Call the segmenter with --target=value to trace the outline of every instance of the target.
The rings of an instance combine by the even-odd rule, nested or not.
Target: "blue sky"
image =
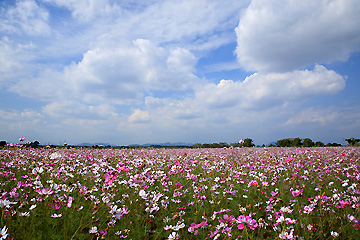
[[[0,125],[0,138],[9,142],[17,142],[20,136],[25,136],[28,141],[38,141],[43,144],[61,144],[65,141],[70,144],[102,142],[120,145],[168,142],[237,142],[243,138],[252,138],[257,145],[291,137],[310,138],[316,141],[345,143],[344,138],[360,136],[360,98],[359,94],[360,60],[360,2],[356,0],[291,1],[287,0],[230,0],[164,1],[102,0],[6,0],[0,2]]]

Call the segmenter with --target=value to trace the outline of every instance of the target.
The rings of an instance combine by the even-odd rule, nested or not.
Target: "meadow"
[[[84,149],[80,148],[30,149],[14,148],[0,151],[0,239],[203,239],[360,239],[360,187],[359,148],[353,147],[293,148],[254,148],[183,149]]]

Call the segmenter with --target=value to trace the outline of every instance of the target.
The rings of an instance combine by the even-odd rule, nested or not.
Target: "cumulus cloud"
[[[131,123],[145,123],[150,121],[151,119],[149,113],[145,111],[143,111],[139,109],[134,109],[133,113],[129,116],[128,121]]]
[[[243,81],[223,80],[218,84],[208,84],[203,88],[196,90],[196,95],[199,100],[214,108],[223,108],[237,106],[248,108],[267,108],[276,105],[286,104],[288,101],[297,100],[301,100],[310,97],[321,95],[336,94],[345,87],[345,81],[344,77],[331,70],[326,69],[324,66],[316,65],[313,71],[305,70],[301,71],[299,70],[283,73],[256,73],[248,77]]]
[[[318,1],[306,0],[302,1],[272,0],[253,0],[242,16],[236,29],[238,45],[236,49],[237,58],[240,63],[246,70],[253,71],[290,71],[309,66],[315,63],[327,63],[338,60],[342,61],[346,61],[353,52],[360,49],[360,21],[358,16],[360,11],[360,2],[356,0],[351,0],[345,1],[339,0],[327,1],[329,0]]]
[[[180,100],[169,98],[158,98],[150,96],[145,98],[145,107],[152,113],[154,119],[158,119],[164,120],[167,122],[171,122],[174,120],[190,120],[199,119],[203,117],[203,111],[206,109],[201,109],[201,105],[196,99],[192,97],[188,97]]]
[[[194,66],[198,61],[190,51],[181,48],[171,49],[166,49],[156,46],[148,40],[138,39],[129,44],[121,45],[115,48],[98,48],[87,51],[80,62],[72,64],[64,68],[61,72],[48,69],[42,71],[38,77],[31,79],[23,79],[9,88],[12,91],[28,97],[41,98],[45,100],[50,100],[54,98],[61,99],[67,98],[76,99],[90,103],[102,103],[109,102],[113,104],[122,104],[141,103],[145,92],[152,90],[183,90],[190,89],[197,79]]]

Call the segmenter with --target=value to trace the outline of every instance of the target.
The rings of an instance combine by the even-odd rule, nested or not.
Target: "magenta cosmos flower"
[[[245,226],[249,227],[252,230],[254,230],[258,225],[257,221],[255,219],[251,219],[251,217],[249,216],[245,216],[241,215],[241,217],[240,215],[236,221],[238,224],[239,222],[238,229],[242,230],[241,229],[245,228]]]

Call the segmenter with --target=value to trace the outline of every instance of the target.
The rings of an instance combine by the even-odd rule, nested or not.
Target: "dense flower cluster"
[[[360,205],[360,168],[359,164],[360,154],[358,148],[347,147],[329,148],[237,148],[215,149],[70,149],[63,148],[53,149],[17,149],[0,151],[0,210],[1,214],[0,239],[64,239],[120,238],[137,239],[238,239],[242,238],[259,239],[271,238],[276,239],[320,239],[343,238],[360,239],[359,229]]]

